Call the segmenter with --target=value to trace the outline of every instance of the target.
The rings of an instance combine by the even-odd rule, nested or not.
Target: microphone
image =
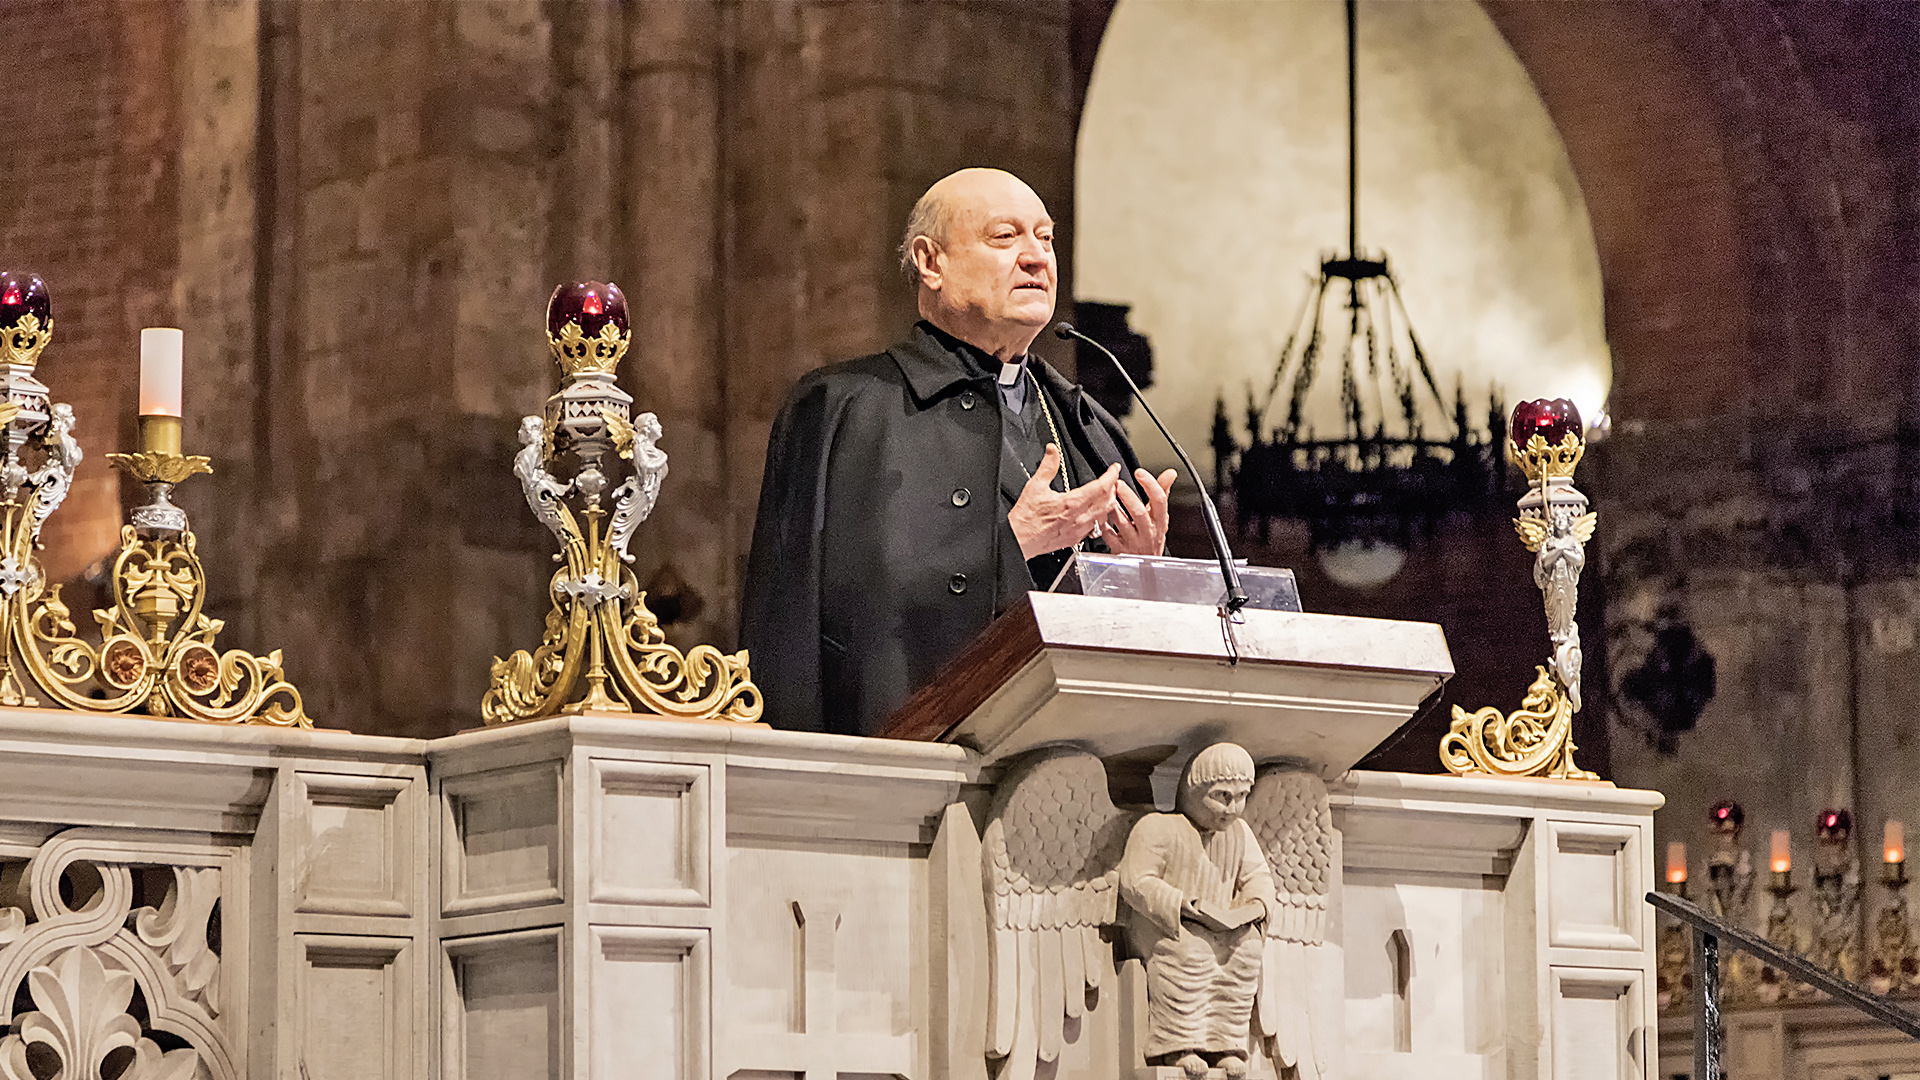
[[[1172,448],[1198,489],[1211,541],[1221,568],[1227,592],[1222,606],[1223,614],[1236,614],[1249,601],[1233,562],[1229,544],[1213,501],[1206,489],[1198,471],[1181,445],[1173,437],[1145,400],[1141,390],[1115,354],[1099,342],[1078,330],[1066,321],[1059,321],[1053,327],[1054,334],[1061,339],[1076,339],[1091,345],[1109,360],[1126,382],[1135,398]]]

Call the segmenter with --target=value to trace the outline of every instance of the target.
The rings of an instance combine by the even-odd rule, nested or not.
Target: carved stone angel
[[[1264,957],[1263,926],[1277,902],[1266,857],[1242,815],[1254,781],[1254,763],[1243,747],[1221,742],[1203,750],[1190,761],[1179,792],[1178,813],[1153,813],[1140,819],[1131,831],[1120,867],[1121,896],[1129,908],[1128,939],[1133,953],[1145,962],[1148,990],[1148,1031],[1142,1050],[1149,1064],[1175,1064],[1195,1080],[1216,1065],[1231,1079],[1246,1075],[1252,1006]]]
[[[1212,1066],[1228,1076],[1244,1076],[1256,1050],[1296,1076],[1320,1077],[1322,1055],[1314,1043],[1318,947],[1324,938],[1333,841],[1324,785],[1312,773],[1270,768],[1258,774],[1244,748],[1219,743],[1194,756],[1183,780],[1178,813],[1137,815],[1113,807],[1100,759],[1071,747],[1042,750],[1011,772],[1000,786],[982,840],[989,901],[991,999],[988,1056],[1007,1059],[1000,1080],[1026,1080],[1041,1062],[1055,1062],[1100,994],[1115,958],[1108,939],[1123,928],[1127,951],[1146,966],[1147,1026],[1140,1045],[1122,1050],[1201,1076]]]

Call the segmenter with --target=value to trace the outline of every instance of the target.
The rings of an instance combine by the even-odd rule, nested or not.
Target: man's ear
[[[944,254],[932,238],[923,234],[913,238],[910,248],[910,253],[914,264],[920,275],[922,286],[938,291],[941,285]]]

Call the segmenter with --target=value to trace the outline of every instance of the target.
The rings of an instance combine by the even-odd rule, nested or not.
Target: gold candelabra
[[[1670,915],[1659,918],[1656,942],[1656,981],[1657,1007],[1662,1011],[1683,1008],[1691,1000],[1694,981],[1690,939],[1687,929]],[[1682,845],[1678,873],[1670,865],[1666,881],[1667,891],[1683,899],[1688,896],[1684,849]]]
[[[185,512],[167,498],[174,486],[197,473],[212,472],[208,458],[182,455],[179,410],[180,334],[171,330],[171,415],[141,415],[139,452],[108,455],[111,462],[147,488],[148,501],[132,511],[109,576],[113,606],[92,611],[94,636],[81,634],[58,584],[49,583],[38,558],[43,524],[65,499],[83,454],[73,435],[74,415],[69,406],[50,402],[48,388],[33,375],[36,362],[52,337],[51,306],[44,283],[37,276],[0,273],[0,374],[7,394],[0,413],[7,439],[0,475],[0,652],[0,705],[37,706],[43,694],[53,706],[95,713],[135,712],[209,722],[312,727],[297,689],[286,680],[279,650],[262,657],[236,649],[219,652],[215,641],[225,624],[204,614],[205,578]],[[149,332],[143,333],[143,382],[146,374]]]
[[[1575,611],[1585,545],[1593,534],[1598,515],[1587,510],[1588,499],[1573,486],[1572,473],[1586,449],[1579,414],[1572,401],[1527,401],[1515,408],[1507,457],[1524,471],[1530,487],[1519,501],[1515,527],[1527,549],[1535,553],[1534,581],[1542,592],[1553,651],[1547,664],[1541,665],[1518,710],[1508,714],[1489,706],[1471,713],[1456,704],[1450,729],[1440,744],[1440,757],[1450,773],[1593,780],[1598,776],[1575,766],[1571,719],[1581,708],[1580,683],[1582,656]]]
[[[631,416],[632,397],[615,385],[614,371],[631,344],[626,304],[620,290],[610,283],[589,282],[558,287],[548,305],[549,351],[563,371],[562,387],[548,399],[543,415],[523,418],[514,468],[531,512],[561,542],[543,639],[537,648],[494,659],[482,719],[489,725],[566,713],[648,713],[680,719],[755,723],[764,707],[744,650],[727,655],[704,643],[684,653],[666,641],[633,572],[627,548],[634,530],[651,512],[667,472],[667,455],[655,445],[663,433],[653,413]]]
[[[1883,841],[1883,860],[1880,881],[1888,892],[1888,902],[1876,918],[1868,974],[1869,987],[1876,993],[1886,994],[1910,992],[1920,988],[1920,951],[1916,947],[1905,896],[1908,879],[1904,867],[1904,826],[1900,821],[1890,820],[1886,823]]]

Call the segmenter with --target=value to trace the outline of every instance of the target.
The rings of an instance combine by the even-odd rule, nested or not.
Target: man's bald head
[[[1012,174],[1000,169],[973,167],[956,171],[936,182],[916,202],[910,214],[899,250],[901,270],[908,283],[917,287],[921,282],[921,274],[914,260],[913,243],[917,237],[926,236],[938,244],[946,245],[956,209],[972,209],[997,202],[1030,200],[1044,212],[1044,204],[1030,186]]]
[[[1004,360],[1024,352],[1052,316],[1057,278],[1052,221],[1038,195],[1018,177],[998,169],[970,168],[949,175],[932,186],[915,205],[902,246],[902,266],[919,291],[917,305],[923,320]]]

